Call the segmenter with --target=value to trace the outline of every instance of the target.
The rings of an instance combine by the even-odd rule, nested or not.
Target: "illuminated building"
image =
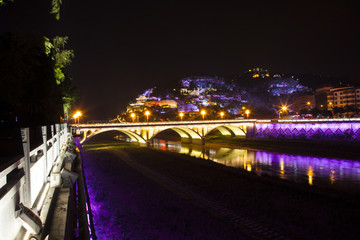
[[[161,100],[159,101],[149,101],[145,102],[145,106],[148,107],[152,107],[159,106],[161,108],[177,108],[177,102],[173,100]]]
[[[268,70],[262,68],[256,67],[258,68],[253,68],[248,70],[249,74],[253,75],[252,76],[252,78],[266,78],[270,77]]]
[[[174,100],[163,100],[162,101],[160,97],[151,96],[152,93],[154,88],[152,88],[147,90],[142,94],[141,94],[137,97],[135,102],[131,103],[127,106],[127,112],[142,112],[146,109],[152,107],[158,107],[162,109],[167,108],[177,108],[177,102]]]
[[[295,111],[298,115],[301,110],[306,109],[310,110],[316,107],[315,95],[311,94],[307,94],[309,95],[305,95],[293,98],[293,102],[292,106],[294,113]]]
[[[327,104],[329,109],[333,108],[334,107],[342,107],[349,106],[359,108],[360,106],[360,87],[349,86],[347,87],[330,88],[328,93],[327,96]]]

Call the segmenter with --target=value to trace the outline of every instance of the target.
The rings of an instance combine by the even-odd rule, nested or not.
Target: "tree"
[[[43,37],[28,35],[12,34],[8,33],[0,36],[0,101],[1,105],[0,114],[1,118],[10,123],[18,123],[25,126],[40,125],[58,122],[62,114],[62,99],[60,87],[56,83],[54,72],[54,61],[46,54],[45,47],[45,41]]]
[[[62,0],[51,0],[52,5],[52,9],[51,9],[50,13],[55,15],[55,17],[58,21],[60,18],[60,9],[61,11]],[[6,5],[5,0],[0,0],[0,6]],[[14,1],[12,0],[8,0],[12,2]]]
[[[54,62],[54,74],[56,81],[57,85],[59,85],[62,93],[63,107],[64,115],[65,119],[69,119],[69,114],[71,107],[71,105],[75,100],[76,89],[72,85],[72,79],[71,75],[65,73],[65,68],[70,65],[74,56],[73,50],[68,50],[64,49],[65,46],[68,40],[68,37],[60,37],[56,36],[51,42],[48,38],[45,38],[45,52]]]

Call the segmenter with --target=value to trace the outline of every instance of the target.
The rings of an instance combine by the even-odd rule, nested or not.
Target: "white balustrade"
[[[56,124],[56,133],[54,133],[54,127],[51,125],[51,138],[47,140],[46,127],[42,127],[43,142],[41,145],[30,151],[30,149],[24,149],[25,155],[28,151],[28,155],[18,159],[14,159],[0,167],[0,240],[15,239],[20,231],[22,227],[21,223],[16,219],[15,212],[21,202],[38,214],[41,209],[41,204],[44,200],[44,194],[46,194],[49,188],[48,180],[54,165],[64,158],[66,146],[71,139],[71,133],[66,124]],[[28,129],[23,129],[24,136],[23,137],[23,145],[27,148],[29,145],[29,140]]]

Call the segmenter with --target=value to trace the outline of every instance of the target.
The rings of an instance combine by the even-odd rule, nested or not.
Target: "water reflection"
[[[265,174],[300,183],[305,183],[310,185],[325,186],[353,192],[360,190],[360,162],[349,160],[324,158],[308,156],[293,155],[261,151],[255,151],[243,149],[208,146],[186,144],[157,140],[154,144],[153,148],[180,153],[200,158],[212,160],[212,161],[237,168],[241,168],[255,173],[259,175]]]

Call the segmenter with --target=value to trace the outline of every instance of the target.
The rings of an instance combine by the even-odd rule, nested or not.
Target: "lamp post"
[[[73,116],[73,117],[75,120],[75,125],[76,123],[76,119],[78,119],[78,126],[79,124],[79,119],[81,115],[82,115],[80,111],[77,111]]]
[[[331,111],[333,107],[333,103],[332,102],[328,102],[330,103],[327,105],[329,105],[329,109],[331,109]]]
[[[150,113],[151,112],[147,111],[145,113],[147,120],[148,123],[148,120]]]
[[[135,117],[136,117],[135,113],[131,113],[131,115],[130,115],[132,119],[133,123],[135,121]]]
[[[184,114],[185,113],[180,112],[179,114],[181,121],[182,121]]]
[[[204,121],[204,117],[206,113],[206,112],[207,111],[203,110],[202,109],[201,114]]]
[[[220,112],[221,119],[223,119],[224,115],[224,112]]]
[[[245,113],[247,117],[247,120],[249,118],[250,110],[247,109],[245,112]]]
[[[281,112],[286,112],[287,110],[287,106],[282,106],[280,110],[279,111],[279,119],[281,118],[281,114],[280,116]]]

